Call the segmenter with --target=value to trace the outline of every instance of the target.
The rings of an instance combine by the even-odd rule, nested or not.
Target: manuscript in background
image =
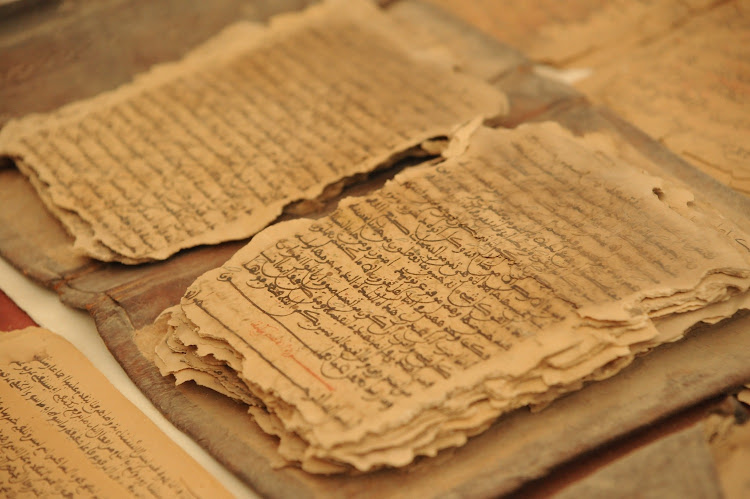
[[[694,166],[742,193],[750,196],[750,0],[723,2],[711,10],[703,13],[652,42],[599,66],[590,78],[580,82],[578,86],[595,100],[609,107],[659,141]]]
[[[607,106],[669,148],[695,167],[744,194],[750,194],[750,83],[750,2],[746,0],[715,1],[711,0],[578,0],[563,2],[552,0],[534,0],[522,2],[495,2],[491,0],[429,0],[506,43],[519,49],[532,60],[558,68],[582,70],[568,75],[592,74],[575,85],[594,101]]]

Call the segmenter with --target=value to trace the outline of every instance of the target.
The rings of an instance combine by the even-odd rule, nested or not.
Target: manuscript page
[[[715,3],[711,0],[571,0],[564,2],[553,0],[527,0],[523,2],[499,2],[492,0],[429,0],[507,44],[516,47],[533,60],[558,66],[575,67],[596,66],[632,50],[640,44],[666,32]]]
[[[0,334],[0,494],[4,497],[26,496],[41,497],[63,496],[80,497],[232,497],[221,485],[167,437],[108,382],[81,353],[63,338],[40,328],[29,328]]]
[[[503,41],[518,48],[532,60],[565,68],[590,69],[591,76],[576,85],[596,102],[606,105],[680,155],[691,164],[740,192],[750,195],[750,155],[747,138],[750,131],[750,102],[748,98],[750,73],[750,2],[743,0],[716,2],[709,0],[610,1],[580,0],[565,2],[542,0],[513,3],[482,0],[430,0]],[[585,74],[577,71],[570,76]]]
[[[249,409],[264,430],[281,437],[280,453],[310,472],[327,472],[406,465],[418,455],[433,455],[441,448],[460,445],[506,411],[529,404],[543,404],[589,380],[610,376],[628,364],[636,353],[679,337],[698,320],[716,321],[750,305],[750,249],[716,229],[717,220],[666,179],[653,176],[594,147],[595,138],[577,139],[553,123],[506,130],[478,129],[466,149],[447,147],[452,154],[443,163],[410,169],[372,195],[344,200],[336,211],[323,219],[287,221],[264,230],[222,267],[204,274],[191,286],[179,305],[165,312],[153,328],[165,335],[157,354],[163,374],[178,373],[178,381],[210,375],[210,364],[201,366],[201,358],[220,361],[237,376],[218,375],[214,384],[230,397],[237,388],[263,403]]]
[[[454,128],[478,116],[491,117],[505,112],[505,95],[477,79],[464,76],[410,53],[385,15],[367,1],[330,0],[300,13],[278,16],[267,28],[247,23],[235,24],[178,63],[160,66],[119,89],[66,107],[47,115],[34,115],[12,122],[0,131],[0,154],[12,157],[33,183],[43,200],[76,238],[76,246],[94,258],[132,263],[165,258],[183,248],[250,236],[275,219],[289,203],[331,194],[325,187],[388,164],[394,157],[432,137],[449,135]]]
[[[590,78],[582,81],[578,86],[595,100],[609,107],[684,158],[687,162],[740,192],[750,195],[750,91],[750,2],[745,0],[724,3],[696,18],[656,41],[599,67]]]

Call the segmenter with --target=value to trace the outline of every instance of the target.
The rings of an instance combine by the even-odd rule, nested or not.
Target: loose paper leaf
[[[160,66],[115,91],[69,105],[50,115],[33,115],[10,123],[0,131],[0,153],[14,158],[22,171],[28,175],[46,204],[76,238],[76,245],[94,258],[132,263],[165,258],[183,248],[248,237],[270,223],[292,202],[330,194],[324,190],[339,180],[374,170],[430,137],[449,135],[454,128],[478,116],[495,116],[507,107],[504,95],[481,81],[452,72],[414,56],[401,44],[398,32],[378,9],[366,2],[333,0],[300,13],[280,16],[267,28],[247,23],[234,25],[177,63]]]
[[[82,354],[63,338],[40,328],[29,328],[0,334],[0,473],[0,495],[7,497],[120,497],[127,496],[150,497],[232,497],[227,491],[111,385]]]

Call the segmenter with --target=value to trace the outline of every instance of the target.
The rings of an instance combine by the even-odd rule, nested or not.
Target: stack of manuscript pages
[[[460,445],[489,426],[498,416],[519,406],[544,404],[588,381],[612,376],[641,352],[680,338],[695,322],[716,322],[750,305],[750,237],[684,188],[678,179],[646,173],[646,158],[620,154],[601,136],[575,137],[555,124],[535,124],[508,130],[479,129],[449,146],[443,162],[408,169],[375,193],[342,201],[335,211],[322,219],[282,222],[261,232],[223,266],[198,277],[177,306],[167,310],[151,329],[164,335],[156,351],[162,374],[173,374],[179,383],[190,379],[249,404],[249,411],[264,430],[280,438],[280,456],[310,472],[368,471],[385,466],[404,466],[420,455],[432,456],[442,448]]]

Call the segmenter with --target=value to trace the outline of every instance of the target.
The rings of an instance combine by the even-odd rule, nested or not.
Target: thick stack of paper
[[[28,175],[44,202],[76,238],[76,247],[94,258],[132,263],[165,258],[183,248],[249,237],[275,219],[289,203],[335,194],[341,187],[341,180],[379,168],[427,139],[450,134],[454,128],[478,116],[492,117],[506,111],[506,96],[482,81],[457,74],[408,50],[396,29],[376,7],[364,1],[331,0],[301,13],[276,17],[268,27],[246,23],[235,24],[178,63],[161,66],[114,91],[70,105],[48,115],[33,115],[7,124],[0,132],[0,154],[13,158],[22,172]]]
[[[589,380],[610,376],[628,364],[636,353],[679,338],[696,321],[715,322],[750,304],[750,238],[682,187],[679,180],[652,176],[637,166],[642,159],[624,162],[601,137],[576,138],[554,124],[541,124],[506,130],[477,129],[464,152],[455,141],[441,164],[410,169],[372,195],[344,200],[336,211],[323,219],[283,222],[260,233],[222,267],[204,274],[189,289],[179,305],[165,312],[154,327],[165,336],[156,351],[161,370],[181,381],[192,379],[251,405],[250,412],[265,431],[280,437],[279,454],[310,472],[366,471],[385,466],[404,466],[420,455],[433,455],[442,448],[461,445],[506,411],[530,404],[543,404]]]

